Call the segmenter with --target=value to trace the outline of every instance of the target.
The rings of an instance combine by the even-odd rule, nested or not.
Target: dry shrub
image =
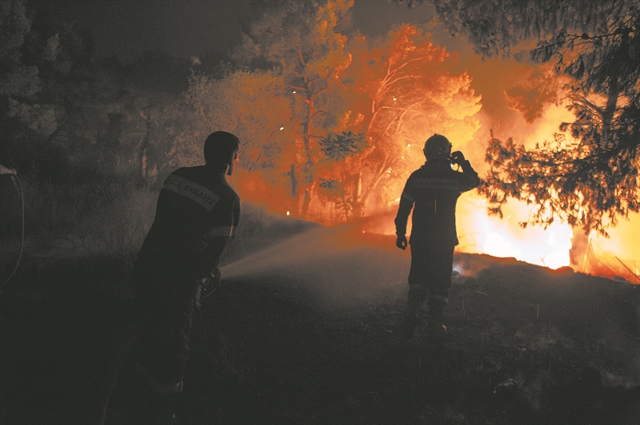
[[[122,258],[131,266],[154,217],[158,191],[137,185],[127,179],[92,181],[60,184],[47,181],[34,180],[23,181],[25,206],[26,250],[29,257],[64,258],[88,258],[115,257]],[[225,256],[226,260],[238,258],[305,229],[313,225],[287,217],[277,217],[267,212],[265,207],[243,201],[241,208],[241,217],[236,237]],[[8,245],[7,254],[19,245],[20,231],[20,194],[10,185],[3,183],[2,191],[6,195],[13,195],[12,201],[5,195],[6,200],[1,210],[3,221],[1,230],[3,237],[3,247]]]

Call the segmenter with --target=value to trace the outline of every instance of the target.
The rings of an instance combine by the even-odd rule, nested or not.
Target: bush
[[[0,211],[1,216],[0,233],[3,239],[12,245],[19,238],[22,218],[20,213],[22,197],[25,205],[25,232],[27,242],[34,256],[53,256],[128,255],[132,252],[136,252],[153,218],[156,194],[145,188],[138,187],[126,180],[110,180],[92,181],[58,184],[47,181],[22,179],[23,195],[3,179],[0,191],[2,196],[6,201],[1,204]]]
[[[45,259],[49,261],[97,259],[117,259],[126,268],[131,269],[141,245],[153,221],[158,191],[139,186],[126,179],[89,181],[62,184],[32,179],[23,179],[25,211],[25,259]],[[231,244],[223,260],[225,264],[316,225],[287,217],[277,217],[267,212],[266,208],[244,201],[241,206],[241,216],[235,239]],[[0,205],[1,221],[0,227],[3,270],[14,264],[21,244],[21,195],[18,186],[3,178],[0,191],[3,201]]]

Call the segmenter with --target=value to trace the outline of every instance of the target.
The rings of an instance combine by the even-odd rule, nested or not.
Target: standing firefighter
[[[143,318],[144,330],[139,340],[137,370],[148,375],[150,394],[144,414],[150,423],[165,423],[175,419],[171,404],[176,395],[182,392],[183,374],[188,357],[190,331],[192,315],[201,284],[220,279],[218,267],[226,247],[233,238],[239,219],[239,197],[226,181],[225,175],[232,175],[239,151],[239,139],[231,133],[216,131],[205,140],[204,151],[205,165],[178,169],[168,176],[159,195],[154,222],[141,248],[136,267],[136,296]]]
[[[401,337],[409,339],[413,337],[418,319],[417,313],[424,301],[428,299],[428,336],[435,339],[441,338],[446,332],[446,327],[441,323],[451,281],[454,248],[458,243],[455,220],[455,211],[457,200],[461,193],[477,187],[480,183],[479,177],[460,151],[451,153],[451,144],[447,138],[435,133],[425,143],[424,151],[427,161],[422,167],[411,174],[407,181],[402,194],[395,222],[397,238],[396,243],[397,247],[404,250],[407,246],[406,230],[408,217],[413,208],[411,239],[411,266],[408,281],[410,285],[407,310],[400,327]],[[463,173],[452,170],[452,163],[462,166]]]

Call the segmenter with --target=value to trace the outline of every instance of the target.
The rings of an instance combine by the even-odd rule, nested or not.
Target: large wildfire
[[[538,226],[522,226],[529,218],[534,206],[512,201],[504,211],[504,218],[487,214],[488,201],[474,190],[461,195],[457,209],[457,221],[460,243],[456,251],[483,254],[504,258],[511,257],[521,261],[554,269],[569,267],[579,272],[610,277],[621,277],[633,283],[640,283],[640,214],[631,214],[628,221],[623,219],[616,227],[609,229],[609,237],[600,236],[595,232],[585,235],[581,229],[572,229],[567,223],[557,223],[545,228]],[[528,126],[529,133],[524,140],[524,144],[531,144],[554,133],[557,122],[572,119],[570,114],[564,107],[549,107],[539,121]],[[394,209],[398,204],[399,197],[387,204],[369,209],[367,216],[377,217],[363,225],[362,232],[394,235],[393,218]],[[463,149],[465,154],[472,159],[474,166],[480,171],[486,168],[481,159],[484,154],[484,143],[468,142]],[[325,224],[342,223],[342,219],[335,221],[335,206],[316,210],[315,221]],[[289,201],[281,203],[269,202],[269,209],[275,212],[291,216],[293,207]],[[424,161],[421,150],[422,144],[418,144],[411,150],[411,144],[407,144],[407,150],[413,155],[411,163],[416,165]],[[400,175],[399,181],[405,181],[412,170],[406,168]],[[402,187],[395,184],[392,193],[400,194]],[[486,129],[480,128],[475,134],[487,133]],[[379,191],[388,191],[389,187],[380,187]]]
[[[551,69],[512,60],[500,59],[481,61],[478,57],[463,59],[434,44],[430,35],[411,25],[399,26],[382,39],[368,40],[360,35],[350,38],[326,29],[336,25],[335,10],[319,8],[317,23],[307,35],[288,28],[291,43],[255,38],[247,47],[266,52],[281,64],[282,72],[237,72],[217,83],[195,76],[188,100],[203,116],[210,116],[244,140],[240,172],[234,183],[245,199],[266,205],[275,213],[329,225],[358,222],[363,217],[373,217],[361,231],[385,234],[394,234],[392,216],[407,176],[425,162],[422,150],[425,140],[434,133],[444,134],[468,158],[481,177],[486,174],[485,152],[491,131],[529,148],[554,138],[561,123],[575,120],[557,92],[565,84],[559,79],[538,91],[526,89],[537,76]],[[584,232],[558,220],[546,227],[521,225],[529,221],[535,206],[512,201],[503,208],[503,219],[487,214],[488,201],[475,191],[463,194],[458,203],[457,220],[461,251],[516,259],[555,269],[569,266],[580,272],[621,277],[640,284],[640,219],[636,213],[609,230],[610,238]]]

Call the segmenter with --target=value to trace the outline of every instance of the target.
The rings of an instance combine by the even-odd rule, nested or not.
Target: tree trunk
[[[390,161],[388,157],[386,157],[384,162],[379,168],[377,172],[372,176],[372,181],[363,192],[361,201],[364,205],[371,194],[376,188],[380,183],[380,182],[385,175],[388,168],[392,166],[393,161]]]
[[[308,213],[312,197],[313,187],[315,185],[314,166],[313,158],[311,152],[311,144],[310,127],[313,109],[313,103],[314,99],[313,96],[304,103],[305,107],[304,120],[302,123],[303,129],[303,142],[307,161],[306,162],[303,169],[304,183],[304,193],[301,210],[301,218],[306,218]]]
[[[364,210],[365,206],[362,199],[362,175],[360,171],[354,176],[355,183],[355,187],[353,197],[353,214],[354,218],[360,218],[364,214]]]
[[[301,218],[306,218],[308,214],[312,197],[315,187],[315,182],[312,176],[307,176],[305,179],[305,183],[303,199],[301,210]]]
[[[298,181],[295,175],[295,164],[292,163],[291,166],[289,173],[288,173],[291,179],[291,193],[294,200],[297,196]]]

